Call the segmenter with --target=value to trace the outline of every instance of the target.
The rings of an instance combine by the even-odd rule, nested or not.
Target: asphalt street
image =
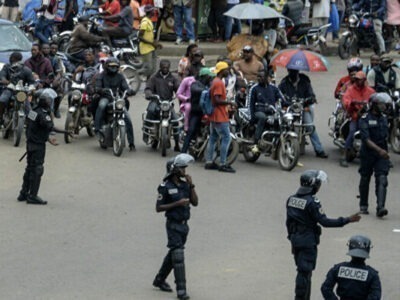
[[[165,162],[175,154],[170,150],[166,159],[141,141],[141,118],[147,104],[142,91],[131,100],[130,113],[134,123],[137,152],[123,152],[121,157],[114,157],[111,149],[101,150],[95,138],[89,138],[84,130],[71,144],[65,144],[62,135],[58,135],[59,147],[47,145],[47,153],[40,195],[49,202],[47,206],[31,206],[16,200],[19,191],[26,162],[18,160],[24,152],[25,143],[18,148],[13,147],[11,141],[0,139],[0,299],[14,300],[125,299],[141,300],[175,299],[175,293],[164,293],[152,287],[152,282],[166,252],[165,217],[155,212],[158,185],[165,173]],[[190,232],[185,250],[188,293],[192,299],[213,300],[293,299],[296,272],[285,227],[285,200],[299,187],[299,176],[305,169],[321,169],[327,172],[329,179],[322,187],[318,196],[327,215],[331,217],[348,216],[358,211],[358,162],[351,163],[349,169],[339,167],[339,151],[328,135],[328,119],[334,107],[333,91],[337,81],[346,73],[346,62],[330,57],[331,67],[330,73],[309,73],[318,99],[316,110],[316,123],[318,132],[329,158],[325,159],[316,158],[311,146],[307,146],[306,154],[299,159],[304,166],[289,172],[280,170],[277,162],[268,157],[262,157],[255,163],[247,163],[241,154],[233,166],[237,171],[236,175],[204,170],[202,162],[197,162],[186,170],[192,175],[199,197],[199,206],[191,209]],[[317,266],[313,274],[312,299],[322,299],[320,287],[328,270],[333,264],[346,260],[347,241],[353,234],[364,234],[370,237],[374,245],[368,263],[380,272],[383,290],[383,299],[392,300],[400,299],[399,281],[400,235],[395,229],[400,229],[400,155],[390,153],[394,166],[389,176],[387,204],[389,215],[382,220],[375,217],[374,178],[371,183],[370,200],[370,215],[362,217],[361,222],[340,228],[323,229]],[[62,107],[63,117],[55,122],[59,127],[64,128],[66,108],[65,102]],[[173,286],[174,280],[172,273],[167,280]],[[285,71],[279,70],[278,79]]]

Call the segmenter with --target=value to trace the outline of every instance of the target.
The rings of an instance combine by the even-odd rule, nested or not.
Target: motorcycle
[[[113,148],[113,154],[118,157],[121,155],[125,146],[126,135],[125,118],[125,100],[128,91],[125,91],[122,96],[118,95],[114,95],[111,89],[106,89],[103,91],[109,94],[112,100],[107,106],[105,114],[105,121],[101,128],[100,133],[99,143],[101,148],[105,150],[108,146]]]
[[[253,139],[255,132],[255,126],[250,121],[250,111],[246,108],[240,108],[239,113],[241,133],[237,134],[238,140],[242,147],[243,155],[246,161],[255,163],[263,152],[267,156],[271,156],[273,160],[278,160],[281,169],[288,171],[291,171],[297,164],[300,153],[298,136],[292,129],[293,115],[292,113],[284,112],[278,103],[277,107],[269,105],[268,109],[274,113],[268,115],[264,131],[258,144],[259,145],[254,145]]]
[[[400,92],[398,91],[391,91],[393,92],[389,92],[389,94],[392,98],[392,102],[390,107],[388,107],[387,113],[389,125],[389,143],[391,144],[392,150],[396,153],[400,153]]]
[[[86,86],[85,84],[79,84],[72,81],[71,87],[71,91],[67,97],[70,97],[69,106],[65,122],[65,131],[68,132],[64,134],[65,143],[72,143],[72,138],[69,132],[72,132],[77,135],[82,128],[86,128],[87,133],[90,137],[94,137],[94,131],[93,127],[94,123],[92,114],[88,110],[91,100],[87,93],[85,92]]]
[[[6,88],[12,91],[13,94],[6,108],[3,116],[4,124],[4,128],[2,134],[4,139],[8,139],[11,133],[13,136],[13,144],[16,148],[19,146],[24,128],[25,120],[25,114],[26,108],[25,104],[29,99],[36,88],[32,85],[23,85],[23,81],[19,81],[16,85],[12,84],[13,83],[8,84]]]
[[[210,135],[210,129],[209,127],[210,123],[209,119],[205,114],[201,121],[201,125],[199,134],[195,140],[191,141],[188,151],[190,155],[191,155],[197,160],[201,160],[204,158],[206,150],[207,149]],[[235,134],[231,131],[230,135],[231,137],[231,141],[228,150],[226,165],[230,165],[234,163],[239,153],[239,145],[238,140]],[[215,157],[213,158],[213,162],[217,164],[220,156],[220,141],[216,145]],[[181,140],[185,140],[184,134]],[[232,118],[231,120],[231,126],[232,124]]]
[[[276,44],[276,48],[279,50],[296,46],[300,45],[304,45],[306,49],[310,49],[316,51],[318,50],[321,54],[325,55],[327,51],[327,48],[325,36],[327,31],[331,24],[323,25],[319,27],[310,27],[307,25],[296,28],[292,22],[287,28],[286,31],[287,40],[288,44],[283,43],[283,39],[277,39]]]
[[[336,99],[336,103],[335,108],[328,120],[328,126],[330,129],[329,135],[333,138],[333,143],[338,147],[343,150],[345,149],[345,143],[350,131],[350,125],[352,120],[345,110],[342,105],[341,100]],[[361,147],[361,139],[360,132],[358,129],[353,136],[353,142],[349,151],[346,151],[346,160],[349,162],[353,161],[358,155],[360,151]],[[365,105],[361,110],[360,114],[367,109],[366,102],[353,102],[357,105]]]
[[[154,105],[154,110],[148,110],[142,114],[142,122],[143,140],[147,145],[151,144],[152,148],[155,149],[160,148],[162,157],[166,156],[167,149],[171,147],[171,136],[178,134],[183,131],[183,124],[184,115],[178,115],[179,117],[175,120],[172,119],[172,112],[174,109],[173,100],[161,100],[158,95],[152,95],[149,100],[153,101],[159,105]]]
[[[371,14],[367,12],[354,12],[349,16],[348,21],[348,30],[343,33],[339,41],[338,50],[339,55],[341,59],[347,59],[351,56],[357,56],[361,48],[372,48],[377,55],[379,52],[379,46],[376,37],[373,24],[373,19]]]
[[[312,134],[315,129],[315,125],[312,123],[304,123],[304,112],[309,108],[304,106],[313,102],[313,99],[309,98],[302,98],[292,97],[291,100],[292,104],[288,107],[287,112],[292,114],[293,118],[293,122],[291,123],[292,129],[297,135],[299,143],[300,153],[302,155],[305,153],[306,137]],[[288,96],[287,99],[291,99]]]

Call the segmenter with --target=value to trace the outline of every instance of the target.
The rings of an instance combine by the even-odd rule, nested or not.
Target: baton
[[[27,150],[21,157],[19,160],[20,163],[23,159],[24,159],[27,154]]]

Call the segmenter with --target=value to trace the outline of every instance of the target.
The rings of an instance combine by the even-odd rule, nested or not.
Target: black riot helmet
[[[364,258],[369,258],[369,253],[371,248],[372,248],[371,244],[371,240],[368,237],[360,235],[354,235],[356,236],[352,236],[348,242],[349,251],[346,254],[352,257]]]
[[[307,171],[303,172],[300,178],[300,187],[297,192],[297,194],[305,195],[308,194],[316,194],[318,191],[321,185],[321,183],[327,181],[328,176],[327,175],[324,171],[320,170],[305,170]]]
[[[165,176],[164,175],[164,180],[168,179],[172,175],[177,173],[180,168],[185,168],[189,165],[188,164],[194,161],[194,159],[191,155],[184,153],[182,153],[168,160],[166,164],[166,170],[167,172]]]
[[[49,88],[48,88],[41,90],[38,100],[38,106],[39,106],[46,109],[50,108],[51,103],[52,103],[57,96],[57,93],[53,90]]]
[[[386,106],[392,102],[392,98],[386,93],[375,93],[373,94],[372,94],[369,100],[371,104],[371,109],[375,109],[377,111],[375,112],[381,113],[385,112],[386,108]]]
[[[113,57],[111,57],[107,59],[105,63],[105,69],[108,75],[109,74],[114,74],[118,73],[120,67],[120,63],[118,59]]]

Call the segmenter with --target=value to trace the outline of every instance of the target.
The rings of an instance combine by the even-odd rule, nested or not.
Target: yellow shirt
[[[153,31],[154,29],[152,21],[149,18],[145,17],[141,20],[140,27],[139,31],[144,31],[143,39],[150,42],[154,42],[154,33]],[[139,45],[140,53],[143,55],[147,54],[155,50],[154,46],[150,44],[142,42],[141,41]]]

